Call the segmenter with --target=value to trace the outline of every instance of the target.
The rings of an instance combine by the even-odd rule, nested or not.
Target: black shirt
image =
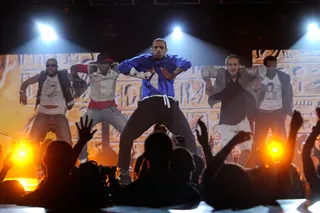
[[[247,115],[247,102],[248,96],[252,95],[244,89],[242,87],[239,83],[238,80],[240,77],[239,73],[235,81],[232,80],[230,75],[231,74],[227,73],[227,81],[226,88],[219,93],[216,94],[210,97],[214,99],[215,100],[221,100],[222,102],[221,106],[220,119],[219,124],[231,125],[235,125],[239,123],[243,120],[244,120]]]

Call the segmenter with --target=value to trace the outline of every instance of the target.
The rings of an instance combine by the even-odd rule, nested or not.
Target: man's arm
[[[176,59],[176,63],[177,69],[174,71],[172,79],[173,78],[174,78],[184,71],[185,71],[189,70],[192,66],[192,63],[188,60],[184,58],[181,58],[177,57]]]
[[[164,76],[169,80],[173,79],[184,71],[186,71],[191,68],[192,64],[190,61],[184,58],[174,56],[172,59],[173,60],[175,60],[176,67],[177,67],[176,69],[173,73],[169,73],[167,69],[163,68],[161,68],[161,70]]]
[[[223,70],[223,71],[225,70],[224,68],[220,68],[215,66],[202,66],[200,69],[201,77],[205,82],[205,91],[206,95],[211,96],[213,93],[213,88],[214,88],[211,81],[211,78],[216,78],[218,73],[219,72]]]
[[[125,75],[141,79],[147,79],[155,72],[154,68],[153,68],[149,70],[140,70],[139,65],[143,63],[144,57],[144,55],[140,55],[131,59],[128,59],[120,63],[117,67],[117,71]]]
[[[86,90],[88,86],[85,80],[81,79],[78,74],[78,72],[88,74],[88,65],[81,64],[77,64],[72,66],[71,65],[70,71],[71,69],[71,79],[69,76],[69,81],[70,79],[73,83],[72,86],[75,93],[74,94],[74,98],[79,98]]]
[[[25,91],[29,85],[33,84],[37,82],[38,82],[40,75],[41,74],[38,74],[28,79],[22,83],[20,88],[20,92],[23,92],[21,91],[25,92]]]
[[[127,59],[120,63],[117,68],[119,71],[121,73],[125,75],[130,75],[130,71],[133,69],[134,69],[138,72],[139,72],[139,68],[138,68],[141,63],[142,63],[143,59],[143,55],[139,56],[138,56],[131,59]]]
[[[291,78],[290,75],[287,75],[287,82],[288,80],[287,88],[288,94],[287,94],[289,98],[288,99],[288,107],[291,107],[289,108],[288,108],[286,113],[291,116],[292,115],[293,107],[293,90],[291,82]]]
[[[88,65],[81,64],[78,64],[71,66],[70,71],[71,69],[72,80],[76,79],[80,79],[79,74],[78,76],[78,72],[83,73],[88,73]]]
[[[248,68],[243,66],[240,68],[240,72],[245,73],[247,73],[252,79],[256,79],[254,78],[259,77],[264,78],[266,76],[267,70],[265,65],[259,65],[254,67]]]
[[[38,82],[40,75],[41,74],[38,74],[28,79],[21,84],[20,90],[19,94],[20,92],[20,103],[22,103],[24,105],[28,104],[27,103],[27,97],[25,91],[29,85],[33,84],[37,82]]]

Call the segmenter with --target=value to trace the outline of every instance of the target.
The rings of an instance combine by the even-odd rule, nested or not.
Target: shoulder
[[[66,76],[68,73],[68,71],[64,69],[59,71],[58,70],[58,75],[61,76]]]
[[[285,78],[283,79],[290,80],[291,79],[290,75],[282,71],[278,70],[277,69],[277,73],[280,78]]]
[[[166,56],[164,56],[168,59],[173,60],[184,58],[183,57],[176,55],[170,54],[166,54]]]
[[[226,76],[227,70],[226,69],[221,67],[222,68],[218,68],[217,73],[217,78],[220,78],[218,77],[222,78]]]
[[[133,59],[148,60],[152,58],[152,54],[148,53],[144,54],[141,54],[133,58]]]

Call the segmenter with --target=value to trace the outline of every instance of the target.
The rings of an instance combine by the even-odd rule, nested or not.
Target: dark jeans
[[[287,138],[285,124],[286,114],[283,113],[282,110],[268,111],[260,110],[257,115],[255,125],[255,132],[254,145],[256,149],[259,148],[264,148],[265,144],[265,143],[269,129],[271,129],[273,135],[277,140],[282,142],[286,142]]]
[[[169,99],[171,107],[170,108],[166,105],[164,105],[164,99],[161,97],[151,97],[138,103],[138,107],[133,113],[130,117],[120,137],[118,165],[121,169],[128,170],[129,168],[131,156],[131,150],[133,145],[133,141],[139,137],[154,124],[160,123],[166,126],[171,133],[182,136],[186,139],[186,145],[187,149],[193,153],[197,153],[197,149],[194,136],[191,130],[188,122],[183,113],[179,107],[179,103],[171,98]]]
[[[57,140],[61,140],[65,141],[71,145],[72,145],[72,141],[71,136],[68,120],[64,114],[51,115],[40,113],[38,113],[35,118],[33,125],[30,132],[30,137],[29,135],[30,141],[33,143],[34,151],[35,162],[39,167],[41,163],[40,142],[43,142],[48,132],[52,132],[56,134],[56,136]]]

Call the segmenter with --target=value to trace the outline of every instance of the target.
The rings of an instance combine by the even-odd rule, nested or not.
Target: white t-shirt
[[[65,114],[67,110],[66,103],[58,77],[58,74],[53,77],[47,76],[47,77],[43,85],[40,97],[40,104],[38,110],[39,113],[50,114],[50,115],[59,114]],[[54,108],[49,108],[43,107],[47,105],[54,106],[58,106]]]
[[[260,109],[263,110],[277,110],[282,108],[282,92],[281,83],[277,74],[276,74],[273,79],[269,79],[268,77],[265,77],[263,81],[261,82],[264,86],[265,90],[265,93],[264,98],[260,106]]]
[[[113,100],[115,99],[116,87],[116,81],[119,75],[119,73],[111,69],[109,71],[107,75],[102,75],[99,68],[97,67],[97,71],[95,72],[91,72],[93,66],[97,66],[98,65],[93,64],[89,64],[88,67],[88,72],[90,80],[90,98],[94,101],[106,101]]]

